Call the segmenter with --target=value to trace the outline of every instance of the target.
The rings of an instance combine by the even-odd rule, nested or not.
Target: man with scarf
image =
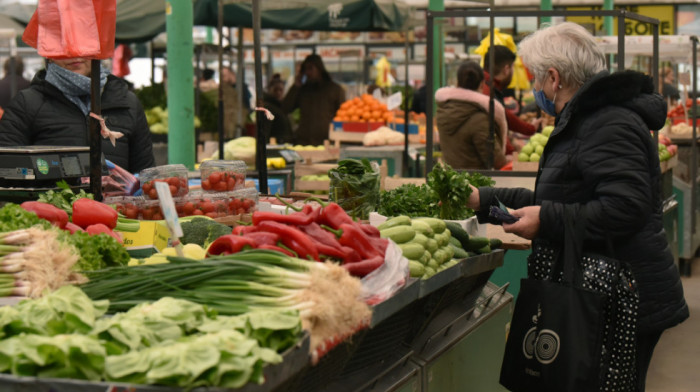
[[[90,59],[84,58],[48,59],[46,70],[41,70],[35,75],[29,88],[19,92],[7,107],[0,123],[0,146],[50,145],[55,146],[89,146],[89,123],[91,99],[90,94]],[[107,128],[120,137],[103,139],[102,148],[105,158],[132,173],[155,165],[150,132],[143,109],[137,97],[129,90],[126,82],[102,69],[100,76],[101,98],[101,114]]]

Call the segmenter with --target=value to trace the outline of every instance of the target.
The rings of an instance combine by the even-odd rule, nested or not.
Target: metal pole
[[[94,194],[94,199],[98,201],[102,201],[102,185],[101,181],[102,173],[102,149],[100,132],[101,128],[99,121],[91,116],[89,119],[89,130],[88,139],[90,147],[89,159],[90,161],[90,193]],[[101,116],[101,102],[100,71],[100,60],[92,59],[91,64],[91,112]]]
[[[404,176],[408,175],[409,149],[409,131],[410,125],[409,112],[410,108],[408,104],[407,95],[410,87],[409,70],[409,53],[408,30],[405,33],[405,43],[404,47],[405,51],[405,73],[404,96],[404,100],[405,104],[404,108],[404,144],[403,163],[402,172]],[[413,94],[414,100],[416,94]]]
[[[224,123],[225,119],[224,114],[224,103],[223,90],[224,86],[223,75],[223,18],[223,0],[218,0],[218,18],[217,22],[218,44],[217,51],[219,67],[218,68],[219,73],[218,100],[218,122],[217,127],[219,146],[218,144],[219,159],[225,159],[224,146]]]
[[[431,11],[426,11],[427,27],[427,38],[426,79],[425,85],[426,89],[426,154],[425,173],[426,179],[428,173],[432,170],[433,164],[433,101],[434,97],[433,93],[434,89],[434,82],[433,78],[434,62],[433,54],[434,50],[433,40],[434,33],[433,28],[434,22]]]
[[[489,18],[490,27],[489,40],[489,76],[490,74],[489,83],[490,83],[489,90],[489,135],[487,140],[488,156],[486,164],[488,169],[493,169],[495,158],[494,154],[495,138],[495,116],[494,87],[494,79],[493,68],[495,59],[494,40],[494,17],[492,13]]]
[[[261,21],[260,0],[253,0],[252,4],[253,22],[255,71],[256,102],[255,107],[263,107],[262,67],[260,34],[261,26]],[[264,121],[268,121],[263,112],[254,109],[256,117],[256,137],[257,141],[256,152],[256,168],[258,172],[259,189],[262,194],[268,194],[266,154],[266,137],[264,130]]]
[[[195,93],[194,100],[195,98],[195,116],[199,116],[200,114],[201,95],[200,82],[202,79],[202,70],[200,66],[202,46],[201,45],[196,47],[195,51],[196,65]],[[199,140],[199,128],[195,128],[195,147]]]
[[[692,211],[691,216],[691,245],[696,231],[696,220],[697,206],[696,202],[697,192],[697,179],[698,157],[697,123],[694,117],[692,120],[692,139],[691,143],[692,147],[691,151],[690,174],[691,196],[691,208],[688,210]],[[693,113],[697,113],[697,38],[693,40],[692,63],[692,78],[693,92],[692,107]]]
[[[194,169],[195,156],[194,139],[194,106],[193,77],[194,71],[192,62],[193,50],[192,30],[193,16],[193,6],[191,1],[185,0],[168,0],[166,4],[166,28],[168,36],[167,44],[168,62],[167,95],[169,119],[168,132],[168,162],[183,164],[190,170]]]
[[[617,66],[617,72],[625,70],[625,13],[621,12],[618,18],[618,43]]]
[[[155,84],[155,54],[154,45],[153,41],[150,41],[149,46],[150,50],[151,64],[151,85]]]
[[[239,27],[237,31],[238,35],[237,46],[237,75],[236,92],[238,105],[238,109],[236,112],[236,136],[241,136],[241,130],[244,124],[243,117],[243,89],[245,78],[244,46],[243,45],[244,41],[243,28]]]
[[[612,35],[614,31],[613,18],[612,16],[603,16],[603,28],[604,32],[608,35]],[[614,10],[614,0],[603,0],[603,10]]]
[[[549,11],[553,10],[552,1],[553,0],[541,0],[540,5],[540,9],[542,10]],[[547,16],[544,16],[540,18],[541,24],[550,23],[551,23],[551,17]]]

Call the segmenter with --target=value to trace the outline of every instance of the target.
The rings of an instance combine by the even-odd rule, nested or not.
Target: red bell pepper
[[[258,249],[262,245],[276,245],[279,240],[280,240],[280,236],[277,234],[269,232],[251,232],[243,234],[244,237],[252,239]]]
[[[232,234],[237,235],[243,235],[259,231],[259,229],[255,226],[241,225],[237,225],[239,226],[234,227],[232,231]]]
[[[369,236],[375,238],[380,238],[380,234],[379,229],[378,229],[374,226],[367,224],[357,223],[358,226]]]
[[[318,249],[320,257],[324,255],[328,257],[342,262],[343,263],[348,262],[352,254],[356,252],[349,248],[345,247],[341,247],[337,248],[323,244],[324,243],[317,242],[316,245]]]
[[[384,256],[375,256],[358,262],[352,263],[347,263],[342,265],[351,275],[359,277],[363,277],[372,272],[381,266],[384,262]]]
[[[226,255],[236,253],[249,248],[254,248],[256,244],[251,238],[249,238],[232,234],[228,234],[218,238],[213,242],[212,242],[207,251],[207,256],[222,255]]]
[[[86,228],[91,225],[100,223],[112,229],[116,228],[118,215],[115,209],[103,203],[87,198],[82,198],[75,201],[73,205],[72,222],[83,228]]]
[[[48,221],[52,224],[62,229],[65,228],[68,221],[68,214],[63,210],[54,206],[54,205],[47,203],[35,201],[25,201],[20,205],[24,210],[35,213],[40,218]]]
[[[361,259],[369,259],[378,256],[384,256],[384,252],[377,248],[371,237],[367,236],[354,222],[352,224],[342,223],[336,233],[340,234],[339,242],[343,245],[353,249],[359,253]]]
[[[106,234],[114,238],[119,242],[122,243],[121,237],[105,225],[101,223],[91,225],[87,226],[85,230],[87,233],[91,235]]]
[[[341,245],[336,238],[334,234],[324,229],[318,224],[315,221],[307,225],[297,227],[317,242],[339,249]]]
[[[361,260],[360,255],[355,250],[351,248],[346,246],[342,246],[341,248],[345,253],[349,255],[348,258],[345,259],[345,263],[350,263],[357,262]]]
[[[315,260],[319,260],[318,250],[314,241],[302,231],[295,227],[287,225],[274,221],[262,221],[258,226],[260,230],[274,233],[279,235],[282,243],[293,250],[298,253],[300,258],[304,258],[308,255]]]
[[[286,249],[274,245],[264,244],[263,244],[258,247],[258,249],[262,249],[273,250],[282,253],[291,257],[297,257],[292,252]]]
[[[324,224],[334,229],[338,229],[343,224],[349,224],[354,222],[351,217],[347,214],[343,208],[336,203],[329,203],[321,209],[319,219],[319,223]]]
[[[272,221],[292,225],[305,225],[311,223],[311,217],[307,215],[302,212],[294,213],[287,215],[280,214],[272,212],[256,211],[252,215],[252,221],[253,225],[258,225],[262,222],[267,221]]]
[[[65,227],[65,230],[67,230],[72,234],[73,234],[78,231],[84,232],[84,230],[79,226],[71,222],[68,222]]]

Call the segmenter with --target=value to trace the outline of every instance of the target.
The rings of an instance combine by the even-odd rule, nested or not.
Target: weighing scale
[[[82,183],[81,178],[90,176],[90,148],[81,146],[16,146],[12,147],[0,147],[0,200],[11,202],[20,202],[28,200],[36,200],[40,194],[49,190],[57,190],[56,183],[64,179],[73,190],[89,189],[89,183]]]

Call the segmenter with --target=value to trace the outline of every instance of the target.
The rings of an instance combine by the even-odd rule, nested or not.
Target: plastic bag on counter
[[[108,160],[106,160],[106,165],[110,175],[102,177],[102,192],[105,197],[116,196],[127,196],[134,195],[140,188],[140,182],[135,176],[124,169]]]
[[[391,297],[407,283],[410,275],[408,259],[405,258],[401,250],[395,242],[389,240],[385,255],[385,261],[383,265],[361,279],[362,285],[362,298],[368,305],[375,305],[382,302]]]
[[[328,174],[330,178],[329,195],[329,200],[338,203],[348,214],[354,218],[368,220],[370,212],[376,211],[380,198],[380,176],[378,163],[364,159],[360,160],[354,159],[345,159],[338,162],[338,167],[333,169],[329,170]]]

